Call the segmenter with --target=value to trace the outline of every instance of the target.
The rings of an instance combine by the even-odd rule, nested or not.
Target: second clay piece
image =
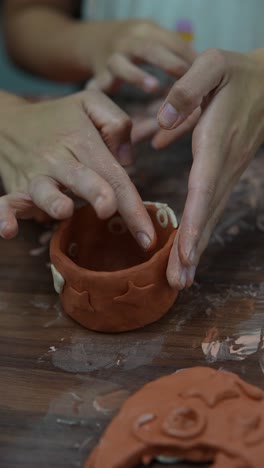
[[[262,468],[264,456],[264,391],[247,383],[234,374],[203,367],[197,367],[184,370],[172,375],[161,378],[146,385],[126,401],[119,413],[110,424],[102,438],[86,463],[85,468],[134,468],[142,463],[148,465],[155,459],[164,463],[181,460],[193,462],[213,462],[213,468]]]

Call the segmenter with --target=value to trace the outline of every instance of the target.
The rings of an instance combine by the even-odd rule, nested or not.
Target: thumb
[[[200,54],[186,74],[174,84],[167,97],[158,114],[159,123],[162,128],[169,129],[175,128],[180,124],[202,104],[204,98],[222,82],[225,76],[226,64],[226,60],[224,52],[212,49]]]

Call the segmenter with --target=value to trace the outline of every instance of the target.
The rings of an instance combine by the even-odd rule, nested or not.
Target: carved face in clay
[[[65,310],[71,317],[84,326],[93,330],[107,332],[120,332],[140,328],[161,318],[173,304],[179,292],[170,288],[166,278],[166,270],[170,252],[176,233],[177,221],[173,212],[167,205],[158,203],[153,204],[148,202],[146,206],[156,230],[157,238],[155,248],[150,252],[144,252],[135,241],[118,213],[108,220],[103,221],[98,219],[92,207],[88,205],[76,211],[71,219],[62,223],[52,238],[50,253],[52,264],[52,271],[55,289],[60,295]]]
[[[115,417],[86,463],[85,468],[129,468],[136,467],[142,462],[147,464],[156,459],[167,463],[175,457],[186,461],[199,462],[214,462],[213,466],[219,468],[262,468],[264,456],[264,392],[259,388],[249,385],[234,374],[201,367],[195,367],[160,379],[148,384],[126,401],[119,414]]]

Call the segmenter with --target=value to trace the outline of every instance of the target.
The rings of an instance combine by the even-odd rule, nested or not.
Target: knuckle
[[[28,189],[31,196],[36,191],[37,191],[44,178],[45,177],[40,175],[38,176],[33,176],[31,177],[28,183]]]
[[[94,102],[97,102],[99,97],[103,94],[95,87],[88,87],[83,93],[84,98],[87,98],[89,103],[89,99],[90,100]]]
[[[97,185],[98,192],[99,192],[101,197],[105,200],[112,202],[114,198],[114,194],[113,191],[109,185],[104,182],[99,186]]]
[[[179,83],[177,83],[172,90],[172,96],[179,104],[182,108],[188,108],[192,107],[195,103],[194,102],[194,98],[191,93],[189,89],[186,88],[183,84]]]
[[[114,191],[117,195],[118,196],[122,194],[123,194],[124,190],[124,185],[122,180],[120,180],[122,179],[118,177],[114,179],[113,179],[111,183],[111,185]]]
[[[208,59],[212,64],[212,65],[217,66],[220,70],[225,71],[227,67],[227,56],[225,52],[223,50],[214,48],[210,48],[203,52],[201,56],[202,56]]]
[[[125,114],[121,114],[123,115],[120,115],[115,118],[113,118],[110,124],[111,126],[111,131],[116,134],[122,134],[125,132],[129,132],[132,128],[132,122],[130,118]]]
[[[40,159],[41,163],[40,164],[44,170],[45,167],[47,171],[51,170],[52,168],[56,167],[58,158],[57,159],[58,151],[60,154],[60,150],[59,149],[54,147],[54,151],[48,151],[44,150],[40,155],[41,156]],[[56,157],[55,155],[56,153]]]
[[[175,68],[175,71],[180,77],[184,75],[188,70],[188,65],[183,62],[180,62],[176,64],[174,68]]]
[[[151,31],[152,31],[155,26],[155,24],[153,21],[146,19],[137,19],[139,20],[134,20],[130,25],[130,31],[136,34],[141,36],[147,34]]]
[[[67,168],[66,166],[65,171],[65,183],[68,189],[69,189],[73,192],[75,191],[77,187],[79,187],[82,181],[83,176],[85,173],[85,167],[82,163],[74,162],[73,164],[69,163]]]
[[[114,177],[110,180],[110,184],[115,193],[118,199],[119,198],[125,195],[128,189],[128,177],[126,177],[126,173],[122,170],[118,174],[116,173]]]
[[[144,41],[144,44],[140,43],[139,47],[138,45],[137,55],[140,57],[148,58],[149,57],[157,56],[157,49],[151,41],[147,40],[148,41]]]
[[[115,52],[108,58],[106,63],[107,67],[111,70],[116,67],[120,60],[120,53],[116,52]]]

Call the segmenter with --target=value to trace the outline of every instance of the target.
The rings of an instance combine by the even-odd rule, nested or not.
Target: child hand
[[[125,82],[135,86],[148,93],[156,91],[159,87],[159,83],[157,79],[140,68],[139,64],[148,64],[153,65],[176,77],[180,77],[188,70],[196,55],[193,49],[174,32],[165,29],[156,24],[146,20],[128,20],[126,21],[119,21],[99,23],[100,27],[100,32],[95,38],[96,49],[91,60],[94,77],[88,84],[89,87],[100,89],[106,92],[114,90],[121,82]],[[93,26],[88,23],[83,23],[76,32],[79,38],[79,43],[80,51],[85,57],[86,31]]]

